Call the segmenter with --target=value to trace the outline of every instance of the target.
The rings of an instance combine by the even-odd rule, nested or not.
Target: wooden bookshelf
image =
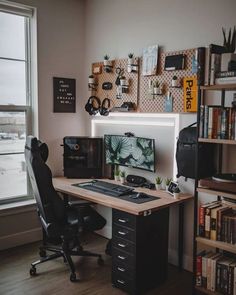
[[[215,295],[221,295],[223,294],[215,291],[214,292],[202,287],[196,286],[195,285],[195,289],[199,292],[204,294]]]
[[[229,198],[236,200],[236,194],[222,191],[218,190],[211,189],[202,187],[198,187],[197,190],[199,192],[215,195]]]
[[[200,86],[200,89],[203,90],[222,90],[231,91],[236,90],[236,84],[223,84],[219,85],[214,85],[204,86]]]
[[[212,247],[220,249],[231,252],[235,254],[236,254],[236,245],[231,244],[224,242],[212,240],[201,237],[196,237],[196,241],[199,243]]]
[[[219,139],[213,139],[203,138],[199,138],[198,141],[201,142],[209,143],[218,144],[225,144],[232,145],[236,145],[236,140]]]

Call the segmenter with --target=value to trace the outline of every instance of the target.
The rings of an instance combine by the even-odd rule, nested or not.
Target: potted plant
[[[172,78],[171,85],[173,87],[178,87],[179,86],[178,83],[178,78],[175,74]]]
[[[155,188],[156,186],[156,190],[160,190],[161,189],[161,185],[163,181],[163,179],[162,178],[158,176],[157,178],[156,176],[155,182],[156,180]]]
[[[112,69],[112,64],[110,60],[108,59],[110,58],[109,55],[106,54],[104,57],[104,62],[103,60],[104,68],[105,72],[110,73]]]
[[[126,77],[125,76],[121,76],[120,79],[120,85],[122,86],[126,86]]]
[[[119,166],[115,166],[114,173],[114,177],[115,181],[119,181],[120,179],[120,171],[118,167]]]
[[[168,190],[168,186],[169,188],[170,183],[172,180],[172,178],[166,178],[165,181],[165,186],[167,192]]]
[[[180,190],[178,186],[173,189],[173,193],[174,199],[179,199],[180,194]]]
[[[228,66],[230,61],[236,61],[236,54],[234,53],[236,48],[236,29],[234,26],[233,32],[231,35],[231,28],[230,28],[228,36],[226,36],[226,32],[225,28],[222,28],[223,35],[224,41],[223,45],[225,48],[225,53],[222,53],[221,58],[221,71],[227,71],[229,70]],[[230,36],[232,35],[232,37]]]
[[[125,171],[120,171],[120,181],[123,185],[125,182],[125,174],[126,176]]]
[[[134,63],[134,53],[129,53],[128,56],[128,65],[133,65]]]
[[[153,84],[153,94],[160,94],[160,85],[159,81],[154,81]]]

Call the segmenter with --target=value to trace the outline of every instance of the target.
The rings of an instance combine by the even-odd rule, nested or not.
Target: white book
[[[232,84],[236,83],[236,77],[225,77],[223,78],[217,78],[215,79],[215,83],[216,85],[227,84]]]

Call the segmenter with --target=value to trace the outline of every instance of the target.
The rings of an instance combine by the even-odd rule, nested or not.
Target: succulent
[[[89,75],[89,79],[90,77],[91,79],[95,77],[93,75]]]
[[[169,185],[172,180],[172,178],[166,178],[165,181],[165,185],[168,186],[169,186]]]
[[[129,53],[128,55],[128,59],[129,57],[130,59],[134,57],[134,53]]]
[[[177,80],[178,79],[176,75],[175,74],[172,78],[172,80]]]
[[[110,56],[106,54],[104,57],[104,60],[109,60]]]
[[[159,88],[158,87],[160,86],[160,82],[158,81],[154,81],[153,83],[153,87]]]
[[[156,176],[156,184],[161,184],[163,180],[162,178],[158,176],[157,178]]]
[[[236,48],[236,30],[235,25],[233,30],[232,37],[231,39],[231,28],[229,29],[228,38],[226,35],[226,29],[224,28],[222,28],[223,35],[224,41],[223,45],[225,48],[227,53],[234,53],[234,52]]]
[[[125,177],[126,174],[125,171],[120,171],[120,177]]]

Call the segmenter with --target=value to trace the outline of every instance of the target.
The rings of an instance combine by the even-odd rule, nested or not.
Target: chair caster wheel
[[[75,273],[71,273],[70,277],[70,281],[73,282],[77,281],[76,280],[76,274]]]
[[[41,258],[45,258],[47,255],[45,250],[41,249],[40,248],[39,255]]]
[[[104,259],[103,261],[102,257],[99,257],[97,261],[98,265],[102,266],[103,264],[104,266]]]
[[[30,270],[30,274],[31,276],[35,276],[36,274],[36,269],[33,265]]]

